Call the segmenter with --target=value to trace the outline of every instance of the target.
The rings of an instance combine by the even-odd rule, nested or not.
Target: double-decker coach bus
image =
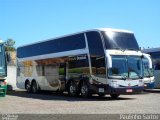
[[[142,67],[142,58],[143,54],[139,51],[139,47],[133,33],[129,31],[125,30],[120,30],[108,28],[101,29],[95,29],[77,33],[57,38],[39,42],[23,46],[17,48],[17,86],[20,88],[25,89],[29,92],[35,93],[39,90],[64,91],[68,91],[69,95],[74,96],[81,94],[82,97],[86,97],[90,96],[95,93],[100,96],[104,96],[106,94],[110,94],[112,98],[117,98],[120,94],[129,93],[139,92],[143,90]]]
[[[150,54],[152,59],[154,71],[155,84],[155,88],[160,88],[160,48],[151,48],[143,50],[145,53]]]
[[[0,96],[5,96],[6,95],[7,87],[7,83],[6,79],[7,73],[7,66],[5,53],[4,44],[2,40],[0,40]]]

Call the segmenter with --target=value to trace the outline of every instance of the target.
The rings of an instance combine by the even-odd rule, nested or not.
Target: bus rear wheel
[[[27,93],[31,93],[31,85],[29,81],[27,81],[25,85],[25,86]]]
[[[121,95],[118,94],[110,94],[111,98],[116,99]]]
[[[38,89],[36,81],[33,81],[31,87],[32,93],[37,93],[38,91]]]
[[[73,97],[78,95],[78,89],[76,84],[72,81],[69,83],[68,92],[68,94]]]

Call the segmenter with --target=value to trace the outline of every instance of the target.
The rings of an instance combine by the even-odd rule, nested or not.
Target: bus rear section
[[[7,82],[5,77],[7,76],[7,69],[6,60],[4,47],[3,42],[0,41],[0,96],[5,96],[6,95],[7,87]]]
[[[117,98],[121,94],[140,92],[143,88],[142,73],[142,62],[141,58],[142,54],[138,49],[138,45],[134,37],[133,33],[127,31],[110,29],[95,29],[78,33],[61,37],[27,45],[17,48],[17,87],[25,89],[29,92],[35,93],[40,90],[46,90],[60,92],[67,91],[70,96],[75,96],[80,95],[83,97],[87,97],[93,94],[98,94],[99,96],[103,96],[109,93],[113,98]],[[133,46],[126,45],[131,41]],[[116,37],[112,36],[116,33]]]

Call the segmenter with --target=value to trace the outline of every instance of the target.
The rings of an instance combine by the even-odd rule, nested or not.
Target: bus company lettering
[[[72,61],[78,60],[82,60],[86,59],[86,56],[78,56],[74,57],[70,57],[69,60]]]
[[[82,60],[86,59],[86,56],[77,56],[77,60]]]

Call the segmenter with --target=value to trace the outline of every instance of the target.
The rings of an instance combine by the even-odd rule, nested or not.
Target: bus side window
[[[154,52],[156,53],[150,53],[152,58],[152,60],[154,67],[155,70],[160,70],[160,53],[158,52]]]
[[[105,65],[105,59],[103,58],[99,58],[101,59],[97,59],[96,62],[96,75],[101,77],[105,77],[106,72]]]
[[[91,64],[92,70],[93,75],[101,77],[105,77],[106,72],[105,65],[105,61],[104,50],[101,37],[100,34],[100,33],[93,31],[95,32],[87,32],[86,35],[87,33],[87,38],[89,50],[91,60]]]

